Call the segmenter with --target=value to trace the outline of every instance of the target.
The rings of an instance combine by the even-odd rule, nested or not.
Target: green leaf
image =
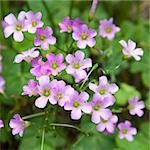
[[[130,99],[134,97],[135,96],[139,96],[137,97],[141,98],[141,95],[139,91],[137,90],[136,89],[134,86],[129,85],[125,83],[121,83],[120,86],[120,88],[119,91],[115,94],[116,100],[117,98],[116,103],[119,105],[125,105],[128,101]]]

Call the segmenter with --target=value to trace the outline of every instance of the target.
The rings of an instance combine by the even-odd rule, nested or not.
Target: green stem
[[[46,0],[42,0],[43,5],[48,15],[49,20],[50,20],[54,31],[55,31],[55,27],[54,29],[55,25],[55,24],[52,16],[50,10],[47,5],[45,1]],[[54,32],[54,33],[55,33],[56,32]]]
[[[82,89],[85,83],[90,75],[98,66],[98,64],[95,64],[92,68],[88,74],[86,78],[81,85],[80,90]]]
[[[120,113],[124,112],[128,110],[128,108],[121,108],[117,109],[112,109],[112,112],[115,113]]]
[[[48,125],[52,126],[65,127],[72,128],[77,130],[80,131],[80,132],[86,134],[84,135],[89,135],[83,131],[79,128],[73,125],[67,124],[55,123],[51,123]]]
[[[28,119],[36,117],[45,115],[45,112],[40,112],[42,113],[38,113],[30,115],[28,115],[21,118],[23,119]]]
[[[54,46],[54,47],[61,51],[65,53],[68,53],[63,49],[62,49],[59,47],[55,45]]]
[[[45,128],[43,128],[42,137],[41,146],[41,150],[44,150],[44,145],[45,133]]]

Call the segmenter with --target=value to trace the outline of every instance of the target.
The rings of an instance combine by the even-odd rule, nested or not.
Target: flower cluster
[[[18,20],[13,14],[10,14],[4,18],[3,25],[5,38],[6,38],[13,34],[15,41],[20,42],[24,39],[23,32],[35,33],[36,36],[33,42],[35,46],[17,55],[14,60],[15,63],[20,63],[24,60],[28,62],[32,67],[30,71],[33,76],[35,76],[36,80],[30,79],[27,85],[23,86],[23,91],[21,95],[36,96],[35,106],[42,109],[46,107],[49,102],[52,106],[57,104],[65,110],[70,111],[70,117],[74,120],[78,120],[85,114],[91,115],[91,120],[96,126],[97,131],[103,132],[109,134],[114,133],[116,127],[119,129],[119,138],[121,139],[125,138],[130,141],[133,141],[133,136],[137,133],[136,129],[132,127],[131,122],[127,120],[124,122],[118,123],[119,119],[113,112],[111,109],[115,103],[116,99],[114,95],[119,89],[117,85],[108,81],[107,77],[103,75],[99,77],[99,84],[88,80],[90,74],[89,70],[92,66],[92,58],[86,58],[84,51],[77,50],[72,53],[68,52],[65,56],[60,53],[48,53],[44,56],[40,56],[40,50],[49,50],[49,45],[52,45],[56,43],[56,39],[53,35],[53,31],[51,27],[42,27],[45,25],[41,20],[42,16],[41,12],[35,13],[31,11],[27,12],[21,11],[18,16]],[[85,49],[87,46],[94,47],[96,43],[95,37],[97,34],[96,30],[90,28],[78,18],[71,20],[70,17],[66,17],[59,25],[61,34],[63,32],[72,33],[72,38],[76,41],[78,48]],[[101,20],[99,26],[99,35],[104,38],[108,38],[108,40],[113,40],[116,33],[120,31],[120,28],[113,24],[113,18]],[[143,50],[139,48],[135,49],[136,45],[133,41],[129,40],[127,44],[123,39],[119,42],[123,47],[123,54],[128,57],[133,57],[138,61],[143,54]],[[19,134],[21,137],[25,128],[29,126],[29,122],[23,120],[18,113],[10,121],[9,125],[12,129],[12,135]],[[138,97],[135,96],[134,98],[129,100],[128,110],[131,115],[137,115],[140,117],[144,114],[143,110],[144,106],[144,101],[138,101]],[[62,75],[62,71],[74,77],[76,86],[70,85],[58,77]],[[86,89],[81,88],[79,84],[84,85],[85,82],[88,82],[87,86],[93,93],[93,95],[88,93]],[[93,14],[96,8],[97,1],[95,1],[93,5],[92,12]],[[2,79],[0,77],[0,90],[2,89],[1,82]],[[3,124],[0,120],[0,127],[3,127]]]
[[[77,46],[81,49],[82,49],[86,48],[87,44],[89,47],[93,47],[96,43],[95,39],[94,38],[96,35],[97,34],[95,30],[93,29],[89,29],[87,25],[82,22],[81,21],[79,18],[77,18],[74,20],[70,20],[69,16],[68,18],[67,16],[63,21],[62,23],[59,23],[60,29],[61,29],[60,32],[69,32],[67,33],[73,32],[72,35],[73,38],[76,42],[77,40]]]
[[[49,49],[49,45],[52,45],[56,43],[56,38],[52,36],[53,31],[52,30],[50,27],[46,27],[45,29],[41,28],[45,25],[44,24],[41,20],[42,18],[42,13],[40,12],[34,13],[31,11],[26,12],[22,11],[21,11],[18,16],[18,19],[16,19],[16,18],[12,13],[8,15],[4,18],[4,20],[2,24],[4,29],[4,34],[5,38],[7,38],[13,34],[13,37],[15,41],[19,42],[23,41],[24,37],[23,32],[28,32],[32,34],[35,33],[37,34],[37,38],[35,39],[34,44],[36,46],[42,46],[40,47],[44,50],[48,50]],[[27,54],[23,54],[24,56]]]

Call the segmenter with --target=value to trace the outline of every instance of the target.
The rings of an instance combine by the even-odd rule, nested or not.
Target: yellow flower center
[[[57,97],[59,100],[63,98],[63,96],[60,92],[59,94],[58,92]]]
[[[104,95],[106,92],[107,91],[103,88],[102,87],[99,91],[100,96],[101,95]]]
[[[44,96],[47,97],[51,94],[51,91],[49,89],[45,89],[43,93]]]
[[[81,39],[84,40],[86,40],[88,37],[88,35],[84,33],[81,35]]]
[[[42,34],[40,36],[40,40],[43,41],[46,39],[46,36]]]
[[[110,33],[111,32],[111,28],[110,27],[106,27],[105,30],[105,32]]]
[[[78,101],[74,101],[73,104],[74,107],[77,108],[81,105],[80,104]]]
[[[16,24],[16,29],[17,31],[21,31],[22,27],[22,25],[18,24],[17,26]]]
[[[93,109],[96,111],[100,111],[99,110],[101,106],[99,104],[95,104],[97,105],[94,105]]]
[[[127,134],[128,131],[125,127],[122,131],[123,134]]]
[[[55,62],[53,62],[51,66],[54,70],[55,69],[58,67],[58,64]]]
[[[79,69],[80,68],[80,64],[78,63],[74,63],[73,67],[76,69]]]
[[[72,27],[70,25],[67,25],[67,30],[70,30],[68,31],[72,30]]]
[[[32,21],[32,27],[36,27],[37,25],[37,21]]]
[[[108,121],[109,120],[102,119],[102,121],[101,119],[102,123],[107,123]]]

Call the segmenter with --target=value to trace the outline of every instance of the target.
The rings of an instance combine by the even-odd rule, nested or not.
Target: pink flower
[[[118,90],[119,89],[117,85],[113,83],[111,84],[108,83],[107,78],[106,76],[103,76],[99,77],[99,85],[93,84],[94,83],[89,83],[89,87],[94,93],[95,91],[95,95],[97,95],[102,98],[106,98],[106,96],[109,100],[109,104],[112,105],[114,104],[115,100],[114,96],[111,94],[115,94]]]
[[[73,21],[73,27],[72,25],[73,30],[78,30],[81,26],[81,25],[85,24],[79,19],[81,18],[75,18]]]
[[[44,28],[46,29],[38,28],[36,34],[37,32],[37,37],[34,41],[34,45],[37,46],[42,46],[40,47],[44,50],[48,50],[49,49],[49,45],[54,45],[56,43],[56,39],[53,35],[52,37],[53,32],[51,28],[49,27]]]
[[[13,135],[20,134],[18,135],[23,136],[24,129],[29,126],[29,122],[27,121],[22,120],[19,114],[15,114],[17,115],[14,115],[13,119],[11,119],[9,125],[12,129],[12,133]]]
[[[128,103],[129,103],[128,109],[129,107],[129,113],[132,115],[139,115],[137,116],[142,117],[144,113],[145,112],[141,109],[144,109],[145,105],[144,107],[144,101],[138,101],[138,97],[136,95],[133,99],[129,99]]]
[[[64,18],[63,22],[59,23],[59,26],[61,30],[60,29],[61,34],[63,32],[68,32],[68,33],[72,32],[73,20],[70,20],[70,17],[65,17],[67,18]]]
[[[0,93],[3,93],[5,89],[5,81],[3,77],[1,75],[0,78]]]
[[[60,72],[66,68],[66,66],[63,62],[64,60],[64,58],[62,54],[55,55],[52,53],[46,55],[47,61],[46,61],[44,66],[46,66],[44,67],[48,69],[47,70],[51,72],[51,74],[55,76]]]
[[[26,19],[25,24],[27,29],[29,33],[35,33],[37,30],[37,28],[40,28],[44,25],[42,21],[41,22],[42,14],[43,13],[39,12],[34,14],[32,11],[28,11],[26,14]]]
[[[16,18],[12,13],[8,15],[4,18],[5,23],[4,28],[4,34],[5,38],[7,38],[11,35],[13,34],[13,37],[15,41],[19,42],[23,41],[24,37],[23,33],[22,32],[26,31],[25,26],[25,17],[26,13],[23,11],[21,11],[18,16],[18,21]]]
[[[90,102],[90,104],[92,108],[92,119],[91,117],[92,122],[97,124],[98,123],[100,122],[101,117],[106,120],[108,119],[111,114],[111,111],[108,109],[107,108],[109,105],[110,107],[109,100],[106,98],[103,99],[96,95],[92,98],[94,99]]]
[[[70,100],[70,96],[74,91],[74,90],[70,85],[66,85],[66,83],[65,82],[61,80],[62,81],[57,81],[54,87],[53,91],[54,95],[54,99],[58,105],[62,106],[61,107],[65,105],[65,103],[69,101]]]
[[[43,76],[39,78],[39,85],[38,89],[40,97],[36,99],[35,104],[36,107],[41,108],[43,108],[47,105],[48,99],[52,105],[53,103],[53,105],[57,103],[54,98],[53,95],[53,88],[56,83],[56,80],[54,80],[50,82],[50,80],[48,76]]]
[[[81,28],[75,28],[72,35],[74,40],[77,41],[77,46],[82,49],[86,48],[87,44],[89,47],[93,47],[96,43],[96,42],[94,38],[97,34],[95,30],[93,29],[88,29],[87,25],[84,24],[79,27]]]
[[[75,120],[79,120],[81,117],[83,113],[83,112],[89,114],[91,112],[91,108],[89,104],[87,102],[88,98],[89,100],[89,95],[85,92],[81,92],[80,95],[77,91],[73,91],[75,92],[71,95],[70,96],[70,101],[66,102],[64,106],[64,109],[67,110],[71,110],[71,119]]]
[[[16,55],[15,59],[14,60],[15,63],[19,63],[23,61],[24,60],[28,62],[29,62],[34,58],[38,57],[39,55],[39,51],[35,49],[37,48],[30,48],[32,49],[28,49],[28,50],[23,52],[20,54]]]
[[[35,76],[36,76],[36,77],[38,80],[41,76],[46,75],[47,75],[47,76],[51,74],[50,71],[45,68],[44,63],[42,60],[42,57],[37,57],[36,59],[32,60],[31,59],[31,64],[33,68],[30,70],[31,74]]]
[[[84,54],[83,52],[78,50],[77,52],[76,50],[75,56],[74,56],[70,54],[69,53],[66,57],[66,60],[69,64],[66,69],[67,73],[73,75],[75,79],[76,84],[77,83],[86,78],[87,76],[86,69],[90,69],[88,68],[92,67],[92,60],[90,58],[84,59]]]
[[[38,83],[33,80],[29,80],[28,83],[28,85],[26,85],[23,87],[23,91],[22,95],[28,95],[30,98],[33,94],[34,95],[38,94]]]
[[[110,134],[114,133],[114,131],[116,124],[118,120],[118,117],[115,115],[110,114],[109,118],[105,119],[104,119],[101,117],[100,121],[96,128],[98,131],[103,132],[110,133]]]
[[[3,128],[4,126],[4,124],[2,120],[0,120],[0,128]]]
[[[113,18],[108,19],[110,20],[105,19],[100,21],[99,24],[100,22],[99,28],[100,32],[99,30],[99,35],[104,38],[106,37],[110,40],[114,40],[112,39],[114,38],[116,33],[120,31],[120,28],[114,25],[113,22]]]
[[[125,138],[129,141],[133,141],[133,135],[136,135],[137,133],[137,132],[136,128],[132,127],[131,126],[131,122],[127,120],[126,121],[118,124],[119,132],[119,138],[121,139]]]
[[[123,46],[123,47],[122,51],[125,56],[128,57],[132,57],[136,60],[138,61],[142,58],[140,57],[143,56],[144,52],[141,48],[136,48],[136,43],[134,41],[130,40],[129,39],[127,44],[124,40],[122,40],[118,42]]]

